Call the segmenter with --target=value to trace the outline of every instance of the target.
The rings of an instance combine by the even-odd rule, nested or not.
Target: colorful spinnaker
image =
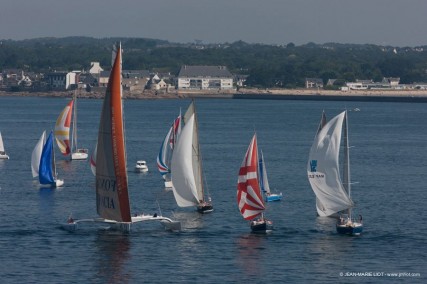
[[[72,113],[74,100],[71,100],[63,110],[57,119],[55,126],[55,136],[58,147],[63,155],[66,156],[71,153],[70,138],[70,130],[72,118]]]

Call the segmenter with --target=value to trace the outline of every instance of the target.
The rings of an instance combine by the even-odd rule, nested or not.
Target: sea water
[[[161,214],[182,221],[183,230],[179,233],[167,232],[159,223],[137,223],[129,235],[98,227],[86,226],[73,233],[62,230],[61,226],[71,214],[75,219],[96,217],[94,179],[87,161],[69,161],[56,150],[57,175],[66,182],[63,187],[55,189],[40,189],[37,180],[32,178],[30,164],[32,150],[44,130],[51,131],[59,114],[69,100],[62,98],[0,97],[0,129],[10,160],[0,160],[0,278],[2,283],[245,283],[386,282],[400,278],[412,282],[425,283],[427,267],[425,206],[427,198],[426,188],[427,154],[427,108],[425,104],[403,103],[201,99],[196,100],[204,174],[215,210],[212,214],[200,215],[191,208],[178,208],[171,193],[164,190],[162,180],[156,168],[156,155],[173,119],[190,104],[190,100],[127,100],[124,105],[126,132],[127,162],[132,213]],[[345,109],[349,111],[349,135],[351,150],[352,197],[356,204],[355,213],[363,215],[364,233],[356,238],[336,234],[334,219],[316,217],[315,198],[309,185],[306,172],[308,155],[323,109],[329,120]],[[275,230],[269,235],[251,235],[249,224],[240,215],[236,201],[236,191],[238,171],[254,131],[258,134],[258,146],[263,152],[272,190],[283,193],[283,201],[267,204],[266,216],[274,222]],[[96,142],[102,100],[79,99],[78,104],[78,146],[92,150]],[[133,169],[137,160],[146,160],[149,168],[148,174],[135,173]]]

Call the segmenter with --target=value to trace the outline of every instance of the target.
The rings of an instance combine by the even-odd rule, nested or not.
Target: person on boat
[[[67,221],[68,224],[74,223],[74,219],[70,216]]]
[[[359,222],[362,223],[363,219],[362,220],[362,215],[359,215]]]

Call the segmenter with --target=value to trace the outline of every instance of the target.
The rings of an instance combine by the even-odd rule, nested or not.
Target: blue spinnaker
[[[53,152],[53,132],[51,132],[43,148],[40,161],[39,172],[39,178],[40,184],[50,184],[55,183],[55,180],[53,174],[53,166],[52,162],[53,156],[52,158]]]

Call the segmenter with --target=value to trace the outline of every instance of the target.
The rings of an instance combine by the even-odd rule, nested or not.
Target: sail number
[[[308,178],[323,178],[326,176],[323,174],[308,174]]]

